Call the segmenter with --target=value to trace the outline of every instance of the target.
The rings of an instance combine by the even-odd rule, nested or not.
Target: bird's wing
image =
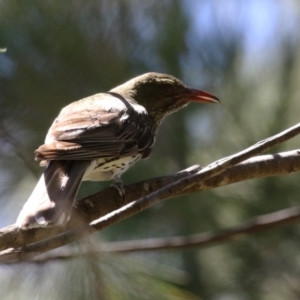
[[[86,98],[73,103],[65,107],[61,112],[50,128],[46,137],[45,144],[41,146],[35,151],[36,159],[40,160],[88,160],[103,157],[120,157],[140,153],[144,156],[148,154],[154,142],[154,135],[152,122],[144,108],[136,103],[117,94],[103,93]]]

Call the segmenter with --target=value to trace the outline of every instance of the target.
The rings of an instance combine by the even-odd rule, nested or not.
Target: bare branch
[[[87,197],[78,202],[77,206],[73,208],[72,218],[67,228],[69,230],[78,227],[79,222],[84,222],[89,223],[93,220],[119,208],[119,207],[145,195],[150,192],[161,188],[169,184],[186,175],[199,170],[199,166],[195,166],[186,170],[173,175],[148,180],[130,185],[126,187],[126,196],[123,200],[113,188],[109,188]],[[292,151],[270,155],[266,155],[255,157],[231,168],[220,174],[205,181],[201,186],[195,185],[179,194],[193,193],[235,183],[240,181],[271,176],[277,176],[296,172],[300,170],[300,149]],[[16,248],[42,240],[61,233],[65,230],[57,227],[45,228],[41,228],[26,230],[20,230],[13,225],[10,225],[0,230],[0,250],[8,248],[7,246]]]
[[[285,174],[295,172],[300,170],[300,161],[299,150],[292,151],[271,155],[266,155],[255,157],[227,170],[221,174],[205,181],[204,186],[198,187],[197,185],[183,192],[194,192],[234,183],[243,180],[261,177]],[[87,220],[87,216],[94,217],[97,213],[105,215],[110,211],[110,209],[114,210],[124,204],[123,200],[119,196],[115,199],[113,195],[116,194],[114,190],[110,188],[85,199],[79,202],[77,208],[74,208],[73,218],[71,220],[69,229],[75,228],[78,221]],[[28,230],[20,230],[12,225],[0,231],[0,245],[4,250],[8,245],[11,247],[20,247],[58,234],[64,231],[62,228],[40,228]],[[178,173],[174,175],[153,179],[132,185],[126,188],[126,201],[133,199],[154,189],[158,189],[177,179],[179,177],[199,170],[198,166],[186,171]],[[86,215],[80,217],[77,211],[84,213]],[[4,262],[4,257],[8,257],[2,251]],[[117,199],[120,201],[113,201]]]
[[[297,206],[253,218],[237,226],[212,232],[208,232],[190,235],[164,238],[158,238],[127,241],[123,241],[107,243],[99,243],[98,250],[90,251],[88,250],[77,253],[69,249],[50,255],[45,256],[31,262],[36,263],[40,263],[56,260],[68,260],[84,256],[99,255],[104,252],[117,253],[147,251],[164,250],[174,250],[183,248],[196,247],[200,249],[214,246],[221,243],[227,242],[245,235],[257,233],[276,228],[283,225],[290,225],[300,221],[300,206]]]
[[[268,162],[256,159],[256,162],[250,161],[251,169],[256,171],[250,174],[246,170],[244,179],[240,173],[236,175],[232,172],[234,168],[239,167],[241,172],[247,166],[247,162],[233,168],[234,165],[252,156],[267,150],[291,138],[300,132],[300,122],[299,124],[277,135],[260,142],[249,148],[239,153],[211,164],[199,171],[197,167],[175,175],[156,179],[137,184],[126,188],[126,193],[125,206],[121,207],[124,203],[124,199],[120,199],[113,190],[109,189],[84,199],[78,203],[78,208],[74,211],[71,222],[65,230],[69,231],[63,234],[47,240],[30,245],[29,244],[40,240],[44,237],[48,237],[65,231],[61,228],[52,228],[24,230],[19,230],[13,227],[9,228],[10,233],[5,229],[0,232],[0,245],[1,249],[6,249],[8,244],[11,247],[19,247],[27,244],[28,245],[20,249],[8,251],[1,253],[3,261],[12,260],[27,260],[46,251],[65,245],[119,221],[140,211],[162,200],[182,194],[219,186],[254,177],[258,174],[258,177],[264,176],[256,169],[264,169],[269,162],[275,166],[277,161],[286,161],[286,163],[282,163],[282,167],[292,159],[294,163],[299,164],[299,150],[288,154],[279,154],[272,156],[268,156]],[[98,210],[99,206],[93,201],[101,195],[105,197],[105,207],[102,205],[103,210]],[[293,164],[283,171],[279,174],[300,170]],[[80,224],[87,224],[91,219],[95,219],[95,214],[104,216],[99,219],[79,228]],[[215,180],[213,186],[211,183],[207,185],[208,179],[213,176],[215,177],[209,180]],[[3,243],[8,234],[11,243]],[[28,239],[19,238],[24,233]],[[171,183],[163,184],[165,178]],[[270,171],[269,175],[275,175],[274,171]],[[12,241],[11,236],[14,235],[16,239]],[[139,198],[136,202],[132,200]],[[70,230],[77,227],[77,230]],[[252,168],[256,163],[256,168]],[[41,239],[36,239],[38,235]],[[231,177],[232,182],[228,181]],[[177,179],[182,176],[183,174],[183,178]],[[107,196],[111,199],[108,201]],[[218,179],[219,175],[222,179]],[[13,234],[17,232],[17,236]]]
[[[277,154],[255,157],[227,170],[221,174],[207,180],[200,190],[207,190],[212,188],[229,184],[243,180],[262,177],[292,173],[300,170],[300,158],[299,151],[296,150]],[[21,234],[26,243],[26,233],[29,240],[33,237],[33,239],[42,237],[46,238],[57,233],[61,233],[58,228],[43,228],[21,231],[11,226],[5,234],[0,237],[0,243],[2,239],[7,242],[6,245],[8,245],[7,237],[15,236],[17,239]],[[9,249],[0,253],[0,261],[3,262],[29,259],[29,257],[24,255],[24,249],[32,251],[27,247],[20,249]],[[158,189],[161,184],[165,184],[164,179],[167,183],[173,175],[143,182],[130,186],[134,192],[143,190],[143,185],[151,186],[151,182],[153,182],[153,186],[158,185]],[[96,203],[100,193],[104,195],[105,191],[99,193],[86,199],[89,201],[86,205],[92,210],[91,204]],[[102,209],[102,214],[106,209],[108,199],[100,197],[102,201],[98,208]],[[180,173],[175,174],[174,177],[194,171],[198,170],[200,168],[196,166],[190,170]],[[76,233],[81,233],[83,236],[91,232],[88,231],[83,230]],[[195,192],[199,190],[195,189],[194,190],[190,190],[187,192]],[[47,241],[53,246],[51,238]],[[74,238],[72,231],[71,232],[70,239]],[[35,245],[39,245],[40,243],[31,245],[35,248]],[[40,252],[33,254],[33,257]],[[186,192],[185,190],[182,194]]]
[[[237,226],[212,232],[203,233],[184,236],[165,238],[156,238],[152,239],[116,242],[101,244],[100,247],[99,252],[129,252],[161,250],[170,250],[182,248],[193,247],[203,248],[228,241],[239,237],[242,235],[247,235],[257,233],[275,228],[284,225],[292,224],[300,221],[300,206],[294,207],[263,215],[251,219]]]

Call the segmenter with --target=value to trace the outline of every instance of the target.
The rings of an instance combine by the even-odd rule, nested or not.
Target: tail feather
[[[37,227],[51,225],[61,225],[66,223],[69,219],[73,203],[81,183],[82,178],[86,170],[90,163],[90,161],[50,161],[44,173],[41,177],[35,188],[25,204],[16,221],[16,225],[20,227]]]

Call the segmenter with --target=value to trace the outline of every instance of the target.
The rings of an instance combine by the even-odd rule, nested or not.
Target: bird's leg
[[[125,195],[125,190],[123,186],[123,182],[121,178],[121,176],[118,176],[118,175],[113,178],[113,182],[111,186],[117,189],[118,192],[120,196],[124,197]]]

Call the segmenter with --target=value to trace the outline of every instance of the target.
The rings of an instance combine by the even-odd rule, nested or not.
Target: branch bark
[[[149,180],[126,187],[126,199],[119,197],[116,191],[111,188],[81,200],[73,210],[72,217],[67,228],[41,228],[26,230],[17,229],[12,225],[0,230],[0,249],[24,247],[21,249],[9,249],[0,253],[1,261],[26,260],[44,252],[67,244],[103,228],[142,210],[158,202],[169,198],[187,193],[196,192],[248,179],[283,174],[298,171],[300,167],[300,161],[299,150],[253,158],[240,164],[240,162],[269,149],[291,138],[300,133],[300,124],[296,125],[277,135],[260,142],[249,148],[234,155],[216,162],[200,170],[199,165],[173,175]],[[44,241],[39,241],[62,233],[66,233]],[[91,221],[101,217],[95,221]]]
[[[257,233],[275,228],[284,225],[292,224],[300,221],[300,206],[290,208],[267,214],[256,217],[236,226],[230,228],[218,230],[213,232],[208,232],[190,235],[165,238],[157,238],[142,240],[126,241],[106,243],[99,246],[99,252],[113,252],[117,253],[124,252],[129,252],[161,250],[171,250],[190,247],[195,247],[202,248],[212,246],[224,242],[235,239],[243,235],[247,235]]]
[[[143,239],[139,240],[99,243],[96,251],[85,250],[78,253],[70,249],[57,252],[53,255],[42,256],[34,261],[39,263],[56,260],[67,260],[84,256],[99,255],[104,252],[115,253],[121,253],[145,251],[166,250],[174,250],[183,248],[196,247],[199,249],[210,247],[239,238],[243,236],[261,232],[285,225],[290,225],[300,221],[300,206],[290,208],[255,217],[236,226],[211,232],[205,232],[191,235],[162,238]]]
[[[181,195],[186,193],[202,191],[230,184],[248,179],[287,174],[300,171],[300,150],[295,150],[287,152],[270,155],[265,155],[252,158],[238,165],[233,167],[218,175],[207,180],[199,187],[197,184],[190,189],[182,192]],[[0,262],[20,261],[30,259],[44,251],[32,252],[33,256],[24,255],[24,249],[30,253],[39,243],[37,242],[56,235],[62,233],[64,229],[60,228],[41,228],[26,230],[21,230],[11,225],[0,231],[0,245],[3,249],[7,249],[7,246],[16,248],[32,244],[31,247],[28,246],[22,249],[11,249],[0,252]],[[73,211],[86,212],[86,218],[94,214],[100,213],[104,215],[109,213],[109,209],[115,210],[124,203],[116,192],[118,201],[110,203],[113,198],[107,198],[102,196],[115,193],[114,188],[110,188],[88,197],[79,202],[78,206]],[[126,198],[133,199],[139,194],[147,194],[148,190],[159,189],[187,174],[199,170],[198,166],[194,167],[174,175],[157,178],[134,184],[126,188]],[[67,230],[71,230],[76,228],[77,221],[82,221],[82,219],[78,214],[73,216],[71,223]],[[86,232],[83,230],[76,233],[86,236]],[[51,238],[46,243],[50,243],[53,248],[55,248]],[[107,208],[109,202],[112,208]],[[96,205],[97,209],[93,209]],[[89,210],[92,210],[90,215]]]

